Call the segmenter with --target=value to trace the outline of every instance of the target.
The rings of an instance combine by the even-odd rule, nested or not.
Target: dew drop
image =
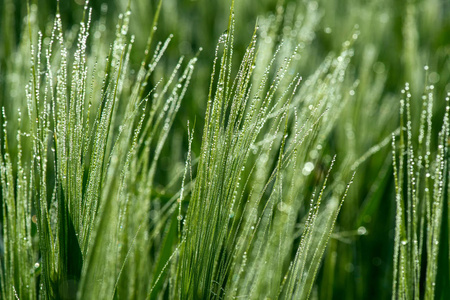
[[[302,174],[305,176],[307,176],[312,172],[314,168],[314,164],[311,162],[307,162],[302,170]]]
[[[364,226],[360,226],[357,230],[358,235],[365,235],[367,234],[367,230]]]

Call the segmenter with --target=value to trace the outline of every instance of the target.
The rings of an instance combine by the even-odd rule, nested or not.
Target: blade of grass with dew
[[[443,214],[443,208],[448,188],[448,149],[449,127],[449,99],[448,95],[445,102],[446,108],[442,126],[437,139],[437,147],[433,150],[432,143],[432,110],[435,92],[433,85],[427,85],[423,97],[423,106],[418,128],[417,142],[413,138],[413,129],[414,123],[411,117],[411,92],[408,83],[402,91],[403,97],[401,101],[401,129],[399,146],[393,136],[394,175],[396,184],[396,196],[397,208],[394,255],[393,292],[392,298],[434,299],[435,295],[436,277],[438,270],[438,255],[440,248],[440,236]]]
[[[175,298],[229,298],[238,297],[258,298],[262,293],[276,297],[280,294],[286,297],[294,292],[293,288],[282,294],[282,282],[290,260],[290,251],[282,251],[277,258],[272,259],[276,249],[292,247],[292,239],[286,238],[297,213],[290,215],[291,222],[286,226],[286,215],[279,216],[275,209],[284,205],[285,188],[292,187],[291,201],[295,202],[293,212],[298,206],[296,188],[300,182],[295,180],[295,168],[285,183],[283,176],[296,161],[298,165],[301,160],[296,154],[315,140],[319,126],[333,100],[340,97],[320,97],[301,129],[296,122],[292,134],[293,138],[288,140],[291,122],[289,116],[300,99],[295,97],[301,80],[299,76],[289,77],[288,71],[298,49],[284,60],[284,64],[275,70],[269,82],[278,49],[269,64],[253,67],[257,62],[255,34],[244,55],[235,79],[231,81],[231,63],[233,54],[234,14],[232,5],[228,29],[219,39],[212,73],[197,175],[184,224],[183,234],[177,266],[177,278],[173,286]],[[325,214],[319,213],[317,204],[316,215],[329,220],[323,232],[311,234],[307,246],[318,243],[316,250],[311,253],[312,262],[308,267],[307,278],[304,282],[294,274],[290,286],[301,286],[295,289],[295,295],[307,298],[340,206],[329,206]],[[338,77],[340,67],[344,72],[349,60],[339,57],[335,72],[323,83],[324,87],[332,82],[338,86],[340,81],[330,79]],[[252,85],[252,72],[257,68],[266,70],[259,81]],[[327,74],[330,67],[331,57],[318,74]],[[322,83],[319,79],[311,79],[309,87]],[[271,277],[267,277],[267,270],[279,270]],[[261,175],[261,183],[252,178],[254,173]],[[258,139],[265,134],[265,138],[256,146]],[[219,59],[219,47],[223,47],[223,53]],[[270,255],[273,265],[266,264]],[[347,56],[349,52],[344,51],[342,55]],[[219,73],[216,79],[216,65]]]

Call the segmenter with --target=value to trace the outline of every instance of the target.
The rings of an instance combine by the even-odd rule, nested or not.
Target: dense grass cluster
[[[450,4],[444,0],[412,1],[277,1],[141,0],[100,2],[31,0],[26,1],[3,0],[0,6],[0,105],[2,110],[0,140],[0,299],[11,299],[445,299],[450,296]]]

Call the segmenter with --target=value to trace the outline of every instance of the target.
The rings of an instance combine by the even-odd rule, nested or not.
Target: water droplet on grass
[[[363,226],[361,226],[357,229],[358,235],[366,235],[367,233],[367,229]]]
[[[307,176],[311,173],[314,168],[314,164],[311,162],[307,162],[302,170],[302,174],[305,176]]]

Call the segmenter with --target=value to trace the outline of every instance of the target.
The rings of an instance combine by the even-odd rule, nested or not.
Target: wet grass
[[[238,2],[141,1],[98,3],[31,1],[27,3],[5,0],[1,7],[0,86],[1,121],[0,172],[1,191],[0,290],[2,299],[237,299],[381,299],[445,299],[449,294],[449,134],[450,22],[450,8],[445,1],[381,2],[280,1]]]

